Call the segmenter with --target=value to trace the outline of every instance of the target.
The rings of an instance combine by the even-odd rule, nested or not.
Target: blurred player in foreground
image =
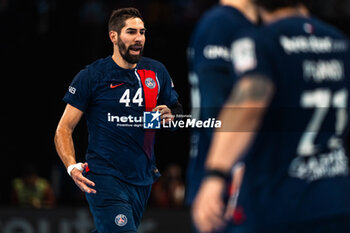
[[[236,80],[230,56],[230,49],[232,41],[237,38],[240,32],[245,29],[249,29],[254,27],[253,23],[257,21],[257,13],[255,8],[250,0],[221,0],[218,4],[206,12],[197,25],[190,42],[188,51],[189,61],[189,80],[191,84],[192,117],[197,119],[206,120],[210,118],[217,118],[219,111],[227,99],[231,91],[232,86]],[[212,137],[213,129],[194,129],[191,138],[191,145],[190,158],[187,172],[186,193],[186,200],[187,204],[192,205],[194,199],[204,175],[204,165]]]
[[[349,40],[335,28],[309,16],[302,1],[278,0],[256,0],[262,19],[266,26],[258,31],[252,32],[235,41],[232,47],[232,52],[234,68],[240,78],[220,116],[223,126],[222,131],[215,134],[206,165],[207,172],[212,175],[204,180],[194,205],[193,217],[199,229],[203,232],[212,232],[215,227],[224,223],[224,205],[220,199],[225,183],[223,178],[228,175],[233,164],[244,154],[246,167],[238,202],[243,208],[244,222],[237,228],[242,232],[273,233],[350,232],[350,190],[349,161],[345,141],[349,127],[348,117],[349,113],[350,61]]]
[[[142,17],[139,11],[134,8],[124,8],[113,11],[109,21],[109,35],[113,45],[113,55],[96,61],[80,71],[74,79],[64,98],[67,105],[56,131],[55,142],[58,154],[66,167],[69,174],[81,190],[85,192],[97,228],[94,232],[102,233],[129,232],[136,232],[151,190],[151,185],[160,175],[155,163],[155,158],[153,150],[155,130],[143,130],[143,112],[148,111],[156,111],[164,121],[172,120],[171,114],[181,113],[182,108],[177,99],[178,95],[173,88],[171,79],[165,67],[159,62],[142,56],[146,31]],[[86,155],[86,163],[76,163],[72,134],[83,113],[85,113],[89,134],[89,143]]]

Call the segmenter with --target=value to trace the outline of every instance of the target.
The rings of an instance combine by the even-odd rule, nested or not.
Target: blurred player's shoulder
[[[225,22],[229,21],[236,20],[239,18],[245,18],[245,17],[242,12],[235,8],[230,6],[216,5],[203,14],[203,15],[200,20],[200,24],[204,25],[206,24],[223,23],[225,24],[221,24],[215,25],[215,28],[219,27],[226,26]]]
[[[349,38],[342,32],[334,26],[315,18],[295,17],[291,17],[289,18],[283,19],[261,28],[260,32],[257,32],[261,41],[270,41],[268,47],[271,48],[278,46],[282,46],[283,50],[279,50],[289,55],[292,55],[301,53],[317,54],[319,55],[334,54],[331,56],[349,53]]]
[[[189,45],[188,54],[190,66],[197,67],[207,67],[209,63],[216,66],[225,66],[229,64],[231,59],[230,58],[229,49],[232,42],[241,30],[255,27],[253,23],[244,16],[242,12],[235,8],[230,6],[216,5],[207,11],[198,22],[192,35]]]
[[[336,38],[342,38],[348,40],[349,40],[349,37],[346,35],[340,30],[334,26],[326,22],[318,20],[317,18],[309,18],[310,22],[315,25],[318,29],[319,30],[323,32],[328,33],[328,35],[333,37]]]
[[[294,17],[290,17],[270,24],[262,28],[262,33],[268,33],[277,35],[283,32],[287,36],[296,34],[317,35],[327,35],[328,37],[339,38],[348,38],[344,33],[334,26],[330,24],[320,20],[316,18]]]
[[[253,24],[243,15],[244,14],[232,6],[215,5],[206,12],[202,16],[196,26],[196,33],[200,34],[205,33],[209,31],[214,32],[218,32],[219,34],[230,33],[234,33],[236,30],[235,25],[238,25],[243,28],[245,23],[250,26]]]

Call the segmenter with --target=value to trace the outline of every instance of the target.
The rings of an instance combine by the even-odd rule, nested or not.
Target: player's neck
[[[136,67],[137,65],[138,64],[133,64],[129,63],[120,55],[119,51],[114,51],[113,56],[112,54],[112,58],[117,65],[122,68],[127,69],[132,69]]]
[[[303,17],[308,17],[309,15],[309,13],[306,7],[302,5],[298,7],[294,7],[282,8],[272,12],[268,12],[264,10],[261,10],[260,13],[262,19],[265,24],[269,24],[282,19],[285,18],[296,16]]]
[[[225,6],[229,6],[233,7],[237,9],[241,12],[251,21],[255,23],[256,23],[258,19],[257,14],[256,8],[252,3],[250,0],[220,0],[220,4]]]

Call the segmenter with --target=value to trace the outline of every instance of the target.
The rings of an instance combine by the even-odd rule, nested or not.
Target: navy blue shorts
[[[131,232],[136,232],[149,197],[151,189],[151,185],[145,186],[137,186],[126,183],[115,177],[108,175],[100,175],[90,171],[84,175],[95,184],[96,194],[90,194],[86,193],[86,197],[92,214],[94,219],[96,229],[93,233],[108,233]]]

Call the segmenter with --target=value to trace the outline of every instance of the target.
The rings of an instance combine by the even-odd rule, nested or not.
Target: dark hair
[[[270,11],[274,11],[280,8],[287,7],[294,7],[300,4],[305,4],[307,0],[254,0],[257,5],[263,8],[267,11],[272,12]]]
[[[116,31],[119,35],[121,31],[121,30],[125,25],[125,21],[130,18],[139,18],[143,21],[142,15],[141,14],[138,9],[130,7],[131,8],[123,8],[116,10],[113,11],[110,17],[108,25],[108,30],[111,31]]]

